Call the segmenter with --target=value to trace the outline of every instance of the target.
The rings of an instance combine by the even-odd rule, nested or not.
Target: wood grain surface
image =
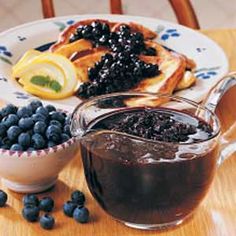
[[[42,236],[46,235],[63,236],[127,236],[147,236],[151,235],[168,236],[231,236],[236,235],[236,155],[225,161],[219,169],[209,192],[204,200],[192,218],[179,227],[165,231],[160,232],[156,231],[144,231],[132,229],[125,226],[112,219],[111,217],[105,214],[92,197],[87,188],[81,163],[79,154],[64,170],[60,175],[60,177],[55,187],[49,191],[38,196],[44,196],[51,195],[55,200],[55,208],[53,215],[56,221],[55,229],[47,231],[40,228],[39,223],[28,223],[21,217],[22,203],[22,194],[18,194],[7,190],[4,186],[0,186],[3,189],[8,193],[9,199],[6,207],[0,209],[0,236],[31,236],[38,235]],[[64,202],[69,199],[70,193],[75,189],[79,189],[85,192],[87,200],[87,206],[91,213],[91,219],[90,223],[84,224],[78,224],[72,219],[64,216],[61,209]],[[231,70],[236,70],[236,30],[211,30],[202,32],[217,42],[225,51],[229,59]],[[227,129],[236,119],[236,88],[232,88],[223,98],[217,109],[217,113],[221,121],[223,130]]]

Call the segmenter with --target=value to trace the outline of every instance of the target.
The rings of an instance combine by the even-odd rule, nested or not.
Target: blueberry
[[[35,133],[34,135],[33,133],[32,140],[31,138],[32,142],[33,148],[37,149],[37,150],[45,148],[46,143],[45,140],[42,135],[41,135],[37,133]]]
[[[23,147],[19,144],[13,144],[10,148],[11,151],[23,151]]]
[[[73,202],[79,205],[83,205],[85,201],[85,195],[83,194],[84,193],[78,190],[77,190],[73,192],[72,191],[71,198],[72,202]]]
[[[110,32],[110,29],[108,24],[104,23],[102,23],[101,26],[102,28],[101,29],[103,33],[104,34],[108,34],[109,36]]]
[[[34,222],[38,220],[39,214],[40,212],[39,207],[38,207],[35,205],[31,205],[27,204],[29,205],[25,205],[22,211],[22,214],[25,219],[30,222]]]
[[[77,222],[82,223],[87,223],[89,219],[89,212],[87,208],[82,206],[78,206],[80,207],[76,207],[73,213],[73,217]]]
[[[2,117],[4,117],[10,114],[15,114],[17,111],[17,107],[12,104],[8,104],[6,107],[2,108],[1,113]]]
[[[61,136],[61,143],[63,143],[69,140],[70,138],[70,136],[65,133],[62,133]]]
[[[62,123],[66,122],[65,121],[65,114],[62,112],[54,111],[50,113],[51,120],[57,120]]]
[[[17,139],[21,132],[21,129],[17,126],[11,126],[7,131],[7,136],[10,141],[15,141]]]
[[[48,230],[53,228],[53,227],[55,223],[55,221],[53,217],[47,214],[44,215],[40,217],[40,221],[38,222],[40,222],[40,226],[43,228]]]
[[[50,105],[46,105],[45,107],[48,111],[49,112],[56,111],[56,108],[52,105],[48,104]]]
[[[52,141],[48,141],[48,145],[47,143],[48,148],[58,145],[56,143]]]
[[[42,102],[39,100],[35,100],[31,101],[31,103],[29,105],[31,108],[33,112],[35,112],[37,108],[43,106]]]
[[[24,117],[26,118],[21,118],[18,123],[19,127],[23,130],[27,130],[31,129],[34,125],[34,120],[30,117]]]
[[[7,129],[6,125],[2,123],[0,123],[0,135],[1,137],[5,136]]]
[[[77,206],[77,204],[71,201],[66,201],[68,202],[64,203],[63,207],[63,211],[66,216],[73,217],[73,215],[74,211]]]
[[[156,56],[157,53],[155,48],[151,47],[147,48],[146,48],[143,53],[144,55],[151,56]]]
[[[70,36],[69,43],[71,43],[78,40],[82,38],[82,35],[77,33],[78,32],[74,33],[74,34]]]
[[[99,44],[102,45],[106,45],[109,39],[109,36],[107,35],[102,35],[99,39]]]
[[[48,117],[49,113],[47,109],[44,107],[39,107],[37,108],[35,113],[37,114],[41,114],[45,116],[46,117]]]
[[[44,122],[40,121],[39,121],[37,122],[36,122],[33,129],[35,133],[44,134],[46,130],[47,126]]]
[[[67,136],[68,134],[70,138],[71,137],[70,126],[71,125],[65,125],[63,129],[63,132],[67,134]]]
[[[60,130],[62,128],[62,124],[57,120],[51,120],[49,123],[49,125],[55,125],[59,127],[60,127]]]
[[[88,76],[90,81],[96,80],[95,79],[97,76],[98,72],[96,68],[88,68]]]
[[[26,150],[30,152],[32,152],[36,150],[32,147],[30,147]]]
[[[2,137],[2,143],[3,145],[7,145],[11,146],[12,144],[11,139],[10,141],[8,137],[4,137],[3,139]]]
[[[15,114],[10,114],[10,116],[9,114],[4,122],[4,125],[8,128],[11,126],[19,124],[18,123],[19,119],[17,115]]]
[[[91,39],[92,37],[92,31],[93,27],[89,25],[85,25],[87,26],[84,26],[84,28],[81,33],[82,33],[83,38],[86,39]]]
[[[77,96],[78,96],[85,99],[89,98],[89,97],[87,93],[88,86],[91,84],[89,82],[85,82],[87,83],[84,83],[80,85],[78,90],[77,91]]]
[[[26,148],[30,146],[31,142],[31,136],[27,133],[21,133],[18,137],[18,143],[19,145],[24,147]]]
[[[41,199],[39,205],[40,210],[47,212],[51,212],[52,211],[54,206],[54,202],[52,198],[50,197],[45,197]]]
[[[61,139],[61,131],[60,127],[59,127],[55,125],[52,125],[48,126],[48,127],[46,131],[46,137],[49,138],[47,139],[52,141],[58,143],[59,143]]]
[[[28,194],[23,197],[23,202],[24,206],[29,205],[33,205],[38,206],[39,204],[39,200],[37,196],[33,194]]]
[[[32,110],[28,107],[22,107],[18,109],[17,112],[17,116],[20,118],[30,117],[32,114]]]
[[[7,201],[8,197],[6,193],[4,191],[0,190],[0,207],[6,206],[5,205]]]
[[[68,124],[68,126],[71,122],[71,115],[67,115],[65,119],[65,124]]]
[[[41,121],[46,123],[47,119],[48,118],[41,114],[34,114],[33,113],[32,118],[34,121],[34,122]]]

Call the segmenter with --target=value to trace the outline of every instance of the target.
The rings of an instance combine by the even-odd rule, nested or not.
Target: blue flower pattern
[[[0,77],[0,81],[7,82],[8,82],[7,78],[4,77]]]
[[[206,48],[202,48],[198,47],[197,49],[196,47],[196,51],[199,53],[200,53],[206,50]]]
[[[24,99],[25,100],[30,98],[31,96],[27,94],[20,92],[17,91],[13,93],[15,94],[17,99]]]
[[[166,29],[164,33],[161,35],[161,39],[164,41],[168,40],[170,37],[179,37],[180,35],[180,33],[176,30],[178,29]]]
[[[68,25],[71,25],[75,23],[75,21],[73,20],[69,20],[65,23]]]
[[[16,37],[20,40],[18,41],[22,41],[26,40],[26,37],[22,36],[18,36]]]
[[[213,76],[217,75],[217,72],[213,71],[207,71],[209,72],[204,72],[196,74],[196,77],[202,79],[208,79],[212,77]]]
[[[0,60],[1,60],[11,65],[12,65],[12,62],[8,59],[11,58],[13,56],[11,52],[5,47],[7,46],[1,45],[0,46]]]
[[[0,54],[4,55],[8,57],[12,57],[12,53],[9,51],[8,51],[6,47],[1,45],[0,48]]]
[[[196,71],[195,72],[195,76],[200,79],[209,79],[215,76],[216,74],[217,76],[217,70],[221,67],[214,67],[212,68],[205,68],[199,69]]]

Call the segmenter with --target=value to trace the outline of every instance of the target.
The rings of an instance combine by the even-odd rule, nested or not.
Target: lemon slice
[[[71,61],[65,57],[61,55],[54,53],[47,52],[43,53],[37,52],[31,50],[23,56],[23,57],[13,68],[13,72],[12,74],[14,78],[18,78],[19,83],[22,84],[24,89],[28,92],[43,98],[52,99],[61,99],[70,96],[74,93],[78,83],[76,71],[75,67]],[[53,89],[53,87],[43,85],[32,80],[33,77],[42,78],[48,78],[49,81],[57,85],[61,89]]]
[[[65,79],[66,81],[65,75],[62,69],[55,64],[46,62],[40,62],[38,63],[32,63],[28,66],[27,66],[22,69],[17,71],[17,77],[20,78],[19,82],[24,85],[30,83],[31,83],[31,81],[32,77],[37,76],[45,76],[43,77],[49,76],[52,80],[56,80],[62,87],[65,86],[66,82]]]
[[[37,51],[38,50],[30,49],[32,50],[28,50],[21,58],[17,63],[17,64],[12,67],[12,70],[13,74],[18,72],[16,71],[21,68],[21,67],[26,65],[28,63],[33,59],[38,56],[41,55],[41,52]]]

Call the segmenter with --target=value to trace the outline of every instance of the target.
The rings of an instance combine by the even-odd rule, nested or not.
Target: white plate
[[[57,40],[59,32],[68,26],[79,20],[92,18],[96,19],[100,18],[120,22],[129,22],[131,21],[139,23],[157,32],[159,36],[157,41],[166,46],[176,51],[184,54],[195,61],[197,65],[195,74],[198,79],[196,85],[183,91],[176,93],[176,95],[191,99],[197,102],[201,101],[210,89],[221,77],[227,73],[228,69],[228,61],[222,49],[213,41],[198,32],[182,26],[157,19],[141,17],[112,15],[82,15],[78,16],[69,16],[37,21],[19,26],[11,29],[0,34],[0,99],[7,101],[5,102],[13,103],[19,106],[27,104],[29,99],[33,98],[33,96],[25,92],[20,85],[11,79],[11,67],[16,63],[26,50],[33,48],[38,48],[43,45],[44,49],[48,44]],[[53,104],[59,108],[70,111],[82,101],[75,97],[71,97],[63,100],[46,100],[43,102]]]

